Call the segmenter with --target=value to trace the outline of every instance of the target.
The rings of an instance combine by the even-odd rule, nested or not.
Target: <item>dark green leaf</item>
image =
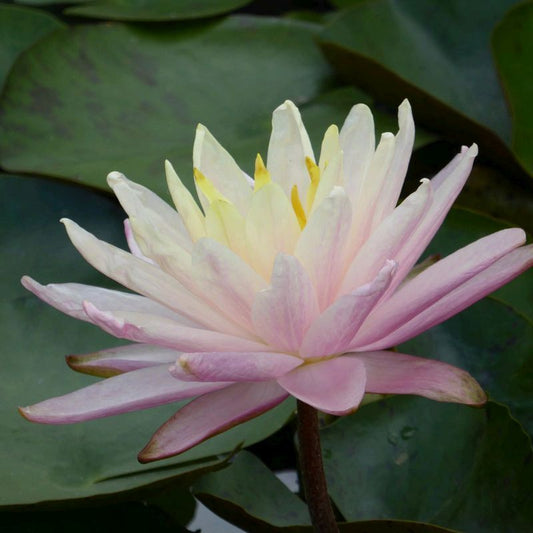
[[[294,525],[301,525],[310,523],[307,508],[304,502],[294,494],[265,466],[253,455],[247,452],[240,452],[229,467],[211,475],[206,475],[193,485],[193,492],[197,498],[225,519],[249,531],[260,531],[267,526],[282,527]]]
[[[252,0],[182,0],[178,2],[174,0],[102,0],[100,1],[87,2],[83,5],[72,7],[65,10],[65,14],[92,18],[131,21],[169,21],[193,19],[217,15],[235,10],[247,4]]]
[[[483,409],[433,402],[423,399],[395,397],[363,408],[356,414],[342,418],[321,433],[330,494],[345,517],[351,520],[370,518],[391,518],[423,521],[474,533],[527,531],[533,519],[533,494],[529,489],[533,468],[530,441],[504,407],[492,403]]]
[[[505,90],[513,120],[513,126],[512,143],[513,149],[523,166],[533,173],[533,153],[531,149],[533,138],[533,88],[531,82],[533,78],[533,6],[532,2],[527,2],[512,9],[497,27],[493,37],[494,54],[500,76]]]
[[[142,466],[136,460],[136,455],[153,433],[178,407],[171,405],[89,422],[64,426],[49,426],[29,423],[17,413],[17,406],[29,404],[71,391],[94,382],[94,378],[73,372],[64,364],[63,355],[70,353],[84,353],[124,343],[88,324],[68,317],[48,307],[20,286],[19,279],[24,274],[30,274],[42,282],[78,282],[102,286],[102,277],[83,261],[69,242],[58,219],[63,216],[70,216],[105,240],[122,243],[122,210],[109,197],[86,189],[48,180],[1,176],[1,197],[5,199],[0,215],[2,254],[7,260],[1,263],[2,299],[0,303],[0,320],[3,342],[0,387],[2,398],[0,409],[0,505],[12,506],[57,500],[72,500],[133,490],[180,476],[184,483],[207,470],[219,467],[222,461],[213,456],[234,450],[240,444],[253,444],[282,427],[295,406],[289,401],[262,416],[211,439],[180,456],[154,464]]]
[[[416,355],[438,359],[467,370],[477,379],[492,399],[509,407],[511,412],[530,434],[533,435],[533,328],[532,323],[509,307],[488,297],[459,314],[400,346],[399,351]]]
[[[374,0],[358,3],[353,7],[339,12],[321,36],[321,44],[328,58],[347,80],[353,82],[382,100],[397,106],[399,97],[408,97],[413,105],[415,116],[430,129],[443,132],[449,137],[465,144],[479,142],[483,155],[516,170],[518,166],[510,150],[511,121],[493,63],[490,45],[490,35],[496,24],[517,0],[493,0],[482,2],[465,2],[461,0],[449,0],[445,2],[429,2],[425,0]]]
[[[198,122],[204,123],[245,169],[252,170],[256,152],[266,150],[270,129],[270,117],[273,109],[288,98],[299,104],[306,104],[330,83],[330,71],[313,42],[316,26],[293,21],[246,17],[231,17],[221,22],[191,26],[173,25],[151,29],[114,24],[76,27],[57,32],[23,55],[15,66],[0,105],[0,158],[4,168],[64,177],[99,187],[105,187],[105,177],[110,170],[119,170],[164,195],[163,160],[169,158],[186,184],[192,182],[191,154],[195,127]]]
[[[57,19],[50,15],[36,10],[14,6],[0,5],[0,88],[2,87],[7,76],[14,62],[21,52],[29,47],[43,37],[54,30],[63,26]]]

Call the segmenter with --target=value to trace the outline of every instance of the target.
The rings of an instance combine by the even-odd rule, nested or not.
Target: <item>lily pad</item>
[[[65,316],[42,303],[20,286],[19,278],[28,273],[43,282],[77,282],[99,285],[110,284],[81,259],[69,242],[58,219],[63,216],[70,216],[105,240],[123,245],[121,231],[123,215],[121,208],[107,196],[87,189],[48,180],[3,176],[0,180],[1,195],[6,201],[0,215],[2,255],[10,260],[1,264],[2,299],[0,303],[0,320],[3,343],[2,367],[0,386],[2,392],[0,446],[0,505],[12,507],[61,500],[72,500],[136,490],[147,485],[162,484],[179,477],[186,482],[210,469],[220,467],[222,460],[216,455],[262,440],[282,426],[295,408],[290,400],[262,416],[211,439],[182,455],[148,466],[136,462],[136,455],[153,433],[177,408],[176,404],[89,422],[64,426],[49,426],[29,423],[17,413],[17,407],[71,391],[94,382],[94,378],[73,372],[64,364],[63,355],[70,353],[83,353],[123,343],[88,324]]]
[[[483,153],[498,163],[516,170],[518,165],[511,151],[511,120],[493,62],[490,43],[491,32],[508,9],[516,4],[518,0],[492,0],[484,2],[464,2],[460,0],[450,0],[446,2],[428,2],[424,0],[373,0],[358,3],[354,6],[339,12],[321,34],[321,45],[330,61],[347,80],[358,85],[379,99],[394,104],[399,94],[410,98],[416,116],[430,129],[445,133],[448,137],[466,144],[479,142]]]
[[[353,415],[342,418],[322,432],[322,443],[330,494],[345,517],[350,520],[362,520],[366,518],[390,518],[423,521],[467,532],[527,531],[533,519],[533,493],[529,490],[533,467],[530,441],[504,407],[491,403],[484,409],[438,403],[418,398],[396,397],[366,406]]]
[[[67,8],[65,14],[91,18],[130,21],[166,21],[187,20],[223,14],[237,9],[249,4],[252,0],[181,0],[177,2],[173,0],[103,0],[99,1],[84,2],[84,5]]]
[[[193,485],[192,490],[197,498],[220,516],[247,531],[258,533],[273,533],[277,532],[296,533],[313,533],[313,528],[308,525],[310,521],[307,508],[303,501],[293,493],[268,469],[254,456],[247,452],[240,452],[230,466],[221,471],[209,473]],[[448,531],[429,524],[404,521],[371,520],[358,522],[340,524],[340,533],[381,533],[385,531],[393,531],[397,533],[444,533]]]
[[[272,110],[287,98],[304,105],[332,83],[331,71],[313,41],[318,26],[289,20],[235,16],[216,23],[188,25],[170,24],[155,29],[114,23],[79,26],[56,32],[25,53],[14,66],[0,103],[0,162],[6,169],[66,178],[105,189],[105,177],[110,170],[119,170],[165,196],[163,161],[170,159],[185,182],[192,184],[192,144],[196,123],[203,122],[246,170],[251,170],[257,150],[268,145]]]
[[[493,42],[494,54],[499,74],[505,90],[513,120],[512,145],[515,153],[523,166],[533,173],[533,154],[531,148],[533,140],[533,91],[530,81],[533,77],[533,4],[528,2],[511,9],[494,31]]]
[[[64,26],[60,21],[51,15],[35,10],[16,6],[0,5],[0,88],[2,87],[9,72],[14,62],[20,53],[49,33]]]

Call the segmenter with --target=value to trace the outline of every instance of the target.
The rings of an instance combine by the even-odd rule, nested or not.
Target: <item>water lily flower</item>
[[[113,171],[107,179],[127,214],[125,232],[131,253],[99,240],[70,220],[62,220],[75,247],[92,266],[133,292],[124,292],[71,283],[43,285],[26,276],[21,283],[43,300],[66,314],[92,323],[131,344],[86,355],[68,356],[68,364],[76,370],[108,378],[85,388],[20,410],[31,421],[54,424],[72,423],[193,398],[162,426],[139,455],[141,462],[175,455],[218,433],[271,409],[290,395],[326,413],[341,415],[357,410],[365,393],[418,395],[440,401],[479,405],[486,401],[485,393],[469,373],[444,363],[389,350],[454,315],[518,275],[533,264],[533,247],[525,245],[525,233],[517,228],[503,230],[483,238],[438,261],[414,267],[468,178],[478,147],[465,148],[431,180],[423,179],[417,189],[397,205],[413,146],[414,126],[409,102],[399,105],[399,133],[383,133],[376,148],[373,118],[367,105],[354,105],[340,131],[333,125],[325,132],[318,161],[296,107],[289,100],[275,110],[266,165],[258,155],[252,180],[202,124],[197,129],[193,153],[195,182],[201,208],[167,161],[166,176],[176,210],[144,187]]]

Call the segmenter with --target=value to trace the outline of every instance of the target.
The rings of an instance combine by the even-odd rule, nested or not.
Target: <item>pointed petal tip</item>
[[[24,418],[29,421],[33,421],[31,417],[31,406],[21,407],[19,406],[17,409],[20,415]]]
[[[107,176],[107,181],[108,185],[112,188],[118,184],[124,181],[126,178],[124,174],[118,171],[111,171]]]

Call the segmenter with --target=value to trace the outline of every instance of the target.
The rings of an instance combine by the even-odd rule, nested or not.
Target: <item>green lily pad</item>
[[[247,531],[258,533],[284,532],[289,533],[312,533],[308,511],[303,501],[293,493],[267,468],[253,455],[247,452],[240,452],[229,467],[219,471],[207,474],[194,484],[192,488],[194,494],[200,501],[226,520]],[[448,531],[429,524],[401,521],[373,520],[340,524],[340,532],[345,533],[378,533],[389,530],[398,533],[444,533]]]
[[[331,72],[313,41],[318,26],[295,21],[237,16],[216,23],[189,25],[170,24],[154,29],[117,23],[80,26],[59,31],[38,43],[15,64],[0,103],[0,162],[5,169],[68,178],[84,184],[106,188],[105,177],[110,170],[120,170],[164,196],[163,161],[170,159],[185,183],[192,183],[192,145],[196,124],[203,122],[246,170],[251,171],[257,150],[266,151],[270,130],[271,112],[287,98],[300,105],[307,103],[331,83]]]
[[[396,397],[361,408],[356,414],[342,418],[322,432],[322,445],[330,494],[343,515],[350,520],[362,520],[366,518],[390,518],[422,521],[473,533],[492,531],[527,531],[533,519],[533,494],[530,489],[533,466],[530,441],[504,407],[490,403],[485,410],[449,404],[442,404],[419,398]]]
[[[411,100],[417,118],[428,128],[445,133],[448,137],[466,144],[477,142],[481,145],[482,153],[508,168],[517,169],[518,165],[511,151],[511,120],[493,62],[490,44],[491,31],[508,9],[516,4],[518,0],[492,0],[484,2],[465,2],[461,0],[449,0],[445,2],[429,2],[425,0],[374,0],[358,3],[353,7],[340,11],[321,34],[321,45],[330,61],[348,81],[353,82],[381,100],[395,104],[399,94]]]
[[[4,5],[0,5],[0,88],[2,87],[9,72],[13,64],[20,53],[49,33],[64,26],[61,22],[51,15],[39,11],[21,7]]]
[[[103,0],[99,1],[84,2],[84,5],[67,8],[64,14],[91,18],[130,21],[166,21],[187,20],[217,15],[235,10],[249,4],[252,0],[181,0],[177,2],[173,0]]]
[[[499,74],[505,90],[513,120],[512,146],[515,153],[524,167],[533,173],[533,154],[531,148],[533,140],[533,92],[530,81],[533,77],[533,4],[528,2],[511,9],[501,22],[496,28],[493,37],[493,44],[494,54]]]
[[[495,219],[487,215],[466,209],[457,207],[452,208],[445,221],[424,253],[423,257],[434,254],[438,254],[443,257],[486,235],[511,227],[507,222]],[[516,311],[533,321],[533,269],[530,269],[494,293],[492,296],[510,306]]]
[[[136,455],[153,433],[181,404],[175,404],[84,423],[62,426],[51,426],[29,423],[17,413],[17,406],[26,405],[85,386],[95,381],[92,377],[74,373],[64,364],[63,355],[70,353],[81,353],[123,344],[91,325],[68,317],[47,306],[20,286],[19,278],[28,273],[43,282],[78,282],[96,285],[110,284],[82,260],[69,242],[58,219],[63,216],[71,217],[107,241],[123,245],[122,228],[123,211],[107,196],[87,189],[48,180],[2,176],[0,184],[2,198],[8,199],[0,213],[0,239],[3,257],[10,259],[1,263],[2,299],[0,303],[0,319],[3,347],[0,387],[2,391],[0,446],[0,505],[12,507],[61,500],[76,500],[134,490],[180,477],[184,483],[208,470],[220,467],[221,461],[216,455],[262,440],[282,426],[295,408],[290,400],[262,416],[215,437],[179,456],[155,464],[142,466],[136,461]]]
[[[510,411],[529,433],[533,437],[533,324],[510,307],[490,298],[486,298],[438,326],[399,346],[398,351],[441,360],[464,369],[475,377],[493,400],[509,407]]]

